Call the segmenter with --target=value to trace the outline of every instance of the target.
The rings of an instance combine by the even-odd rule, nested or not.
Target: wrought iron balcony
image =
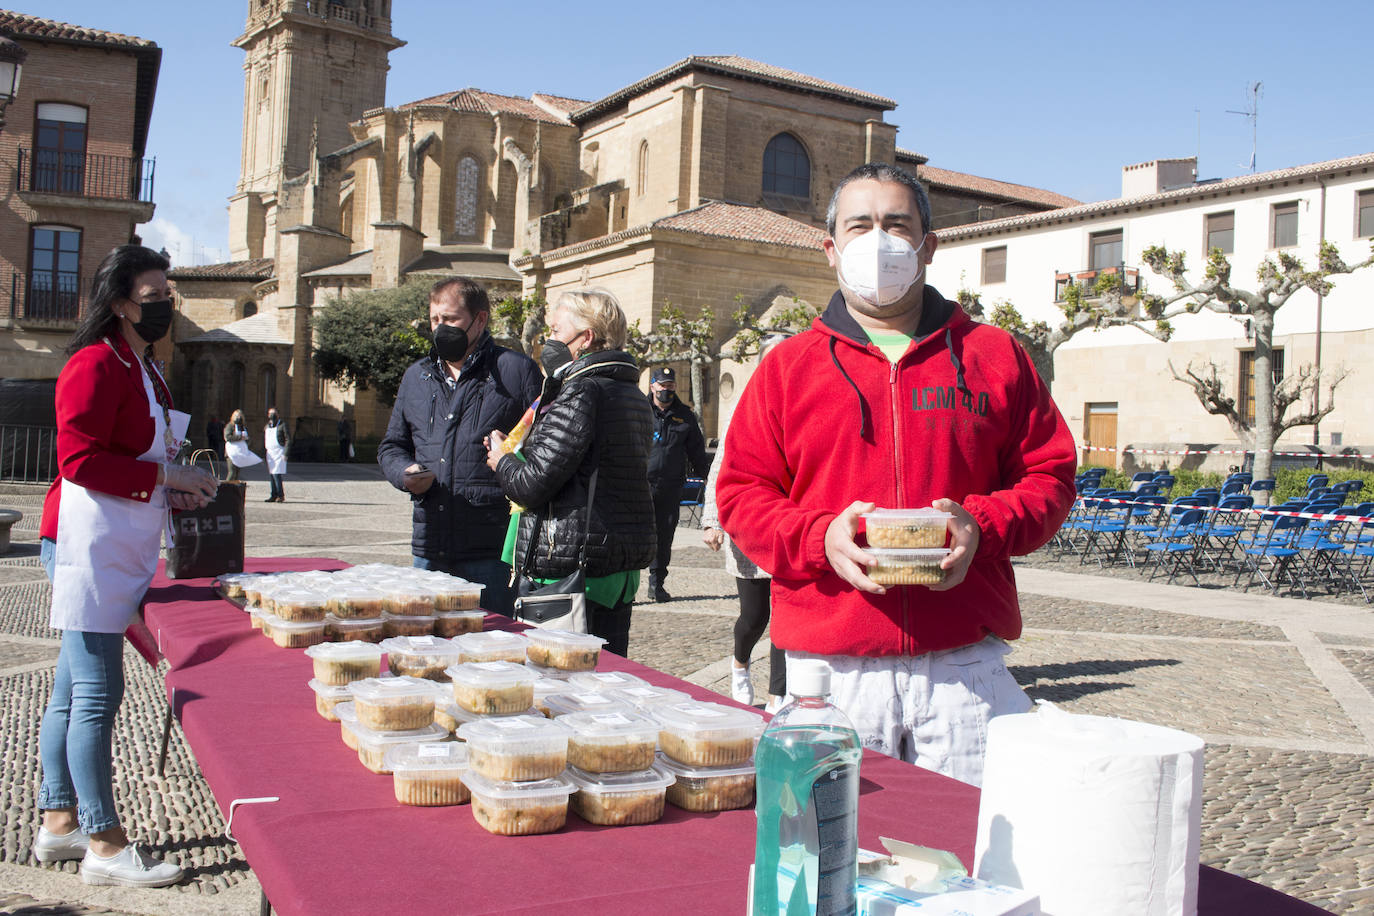
[[[80,274],[66,272],[25,274],[13,272],[6,287],[10,298],[0,315],[21,323],[36,323],[63,326],[74,324],[80,316],[85,301],[84,288]]]
[[[1065,301],[1067,288],[1071,285],[1075,285],[1082,289],[1086,298],[1094,297],[1093,289],[1102,276],[1121,275],[1123,283],[1123,294],[1134,295],[1139,293],[1142,285],[1139,270],[1135,268],[1128,268],[1123,265],[1115,265],[1109,267],[1091,268],[1074,271],[1057,271],[1055,275],[1055,290],[1054,299],[1056,303]]]
[[[21,192],[43,193],[94,199],[153,203],[155,160],[136,157],[85,154],[44,149],[20,148],[18,152],[17,189]]]

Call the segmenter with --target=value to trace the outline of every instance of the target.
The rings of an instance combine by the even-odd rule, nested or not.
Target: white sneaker
[[[88,849],[82,861],[80,875],[83,882],[89,885],[104,885],[151,888],[162,887],[176,883],[183,878],[183,870],[179,867],[156,859],[138,850],[136,844],[131,843],[114,856],[106,858],[97,855]]]
[[[55,862],[80,859],[86,854],[90,837],[76,828],[66,834],[55,834],[40,825],[33,847],[33,853],[38,862],[45,864]]]
[[[770,715],[776,714],[786,703],[786,697],[773,697],[765,704],[764,712]]]
[[[732,698],[737,702],[747,705],[753,705],[755,697],[748,667],[741,668],[736,666],[732,658],[731,663],[731,680]]]

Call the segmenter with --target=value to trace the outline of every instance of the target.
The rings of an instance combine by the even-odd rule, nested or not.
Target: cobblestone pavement
[[[1013,673],[1033,697],[1053,700],[1070,711],[1126,716],[1193,731],[1206,739],[1202,862],[1259,881],[1337,913],[1371,912],[1374,900],[1374,608],[1143,583],[1135,573],[1121,576],[1039,556],[1018,562],[1026,631],[1009,660]],[[6,823],[0,842],[0,915],[15,914],[252,913],[259,894],[250,869],[222,832],[223,823],[185,743],[174,733],[165,779],[153,776],[163,708],[158,673],[127,652],[129,687],[117,730],[116,789],[122,815],[140,840],[189,869],[189,880],[163,892],[86,888],[73,867],[36,867],[28,853],[35,822],[37,723],[51,683],[57,635],[46,626],[49,590],[35,555],[42,488],[0,485],[0,506],[19,508],[28,516],[14,531],[15,549],[0,561],[0,800]],[[250,482],[248,544],[251,555],[334,556],[345,561],[409,562],[409,503],[368,467],[292,466],[285,504],[264,504],[266,483]],[[667,604],[637,604],[631,636],[632,658],[726,694],[737,598],[719,557],[701,546],[698,532],[679,528]],[[760,698],[767,692],[767,639],[754,648],[753,679]]]

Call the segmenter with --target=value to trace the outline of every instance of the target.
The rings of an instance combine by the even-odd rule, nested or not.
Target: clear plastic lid
[[[484,662],[501,660],[522,663],[525,657],[528,641],[523,635],[499,630],[493,630],[463,634],[454,637],[453,641],[460,649],[460,662]]]
[[[354,682],[347,687],[356,700],[377,705],[407,704],[426,700],[433,701],[435,694],[431,683],[422,678],[404,677],[370,678]]]
[[[502,688],[523,685],[533,686],[536,676],[531,670],[522,665],[504,661],[468,662],[451,666],[445,672],[455,685],[472,688]]]
[[[665,789],[676,781],[676,777],[663,766],[656,764],[649,769],[630,772],[608,773],[590,773],[573,766],[568,767],[564,775],[580,790],[597,795],[639,794],[650,791]]]
[[[333,712],[343,726],[353,731],[362,727],[358,722],[356,708],[353,702],[349,701],[340,703],[333,708]],[[347,691],[348,687],[340,688]]]
[[[558,724],[570,730],[575,740],[606,744],[653,742],[657,740],[659,725],[655,720],[633,713],[616,711],[603,713],[589,712],[569,713],[558,718]]]
[[[551,694],[544,698],[543,704],[555,718],[576,713],[622,713],[631,714],[635,711],[631,705],[606,694],[587,691]]]
[[[569,683],[578,690],[583,691],[602,692],[614,689],[621,689],[632,686],[640,686],[647,685],[646,681],[634,675],[622,672],[577,672],[569,677]]]
[[[367,661],[381,658],[382,648],[372,643],[353,641],[316,644],[305,649],[305,655],[314,659],[343,662],[356,661]]]
[[[532,628],[522,634],[531,645],[538,645],[553,648],[586,649],[599,649],[609,641],[599,636],[562,630],[543,628]]]
[[[316,678],[312,678],[307,685],[321,698],[342,703],[350,699],[352,695],[347,685],[328,685]],[[355,709],[349,702],[350,713]]]
[[[880,548],[870,547],[865,550],[881,563],[891,565],[925,565],[938,564],[948,555],[952,552],[952,548],[941,547],[937,548]]]
[[[265,626],[271,627],[273,631],[294,634],[301,633],[322,632],[325,625],[324,620],[310,621],[297,621],[285,620],[274,614],[260,613],[259,616]]]
[[[534,698],[539,700],[549,696],[567,692],[568,686],[565,680],[546,676],[537,676],[534,682]],[[537,675],[539,670],[535,669]]]
[[[380,649],[386,651],[389,655],[418,656],[430,659],[449,659],[456,663],[460,650],[448,639],[427,635],[425,636],[398,636],[385,639],[380,643]]]
[[[468,769],[468,749],[465,743],[451,741],[442,742],[402,743],[391,746],[385,751],[385,767],[393,772],[402,774],[431,772],[460,773]]]
[[[525,664],[542,680],[559,682],[559,691],[567,691],[569,687],[567,680],[574,672],[561,668],[549,667],[537,664],[527,658]]]
[[[472,609],[470,610],[436,610],[435,617],[448,620],[457,619],[471,619],[484,620],[487,612],[480,609]]]
[[[712,767],[704,766],[694,766],[676,761],[660,752],[657,756],[655,765],[662,768],[680,780],[705,779],[716,777],[729,777],[749,775],[756,773],[753,760],[738,764]]]
[[[334,628],[341,632],[376,630],[380,631],[384,625],[383,621],[380,617],[370,618],[340,618],[328,613],[325,618],[325,622],[329,627]]]
[[[684,691],[646,684],[608,690],[606,696],[626,702],[639,709],[644,709],[661,704],[690,702],[693,698]]]
[[[474,771],[467,771],[462,779],[472,793],[491,803],[495,803],[501,806],[563,802],[577,790],[577,786],[565,776],[561,775],[546,779],[527,781],[492,780]]]
[[[760,715],[752,711],[717,704],[691,701],[686,703],[658,705],[650,708],[649,712],[665,730],[670,730],[689,738],[716,740],[731,740],[757,737],[764,730],[766,723]]]
[[[432,723],[424,727],[415,729],[382,732],[369,729],[355,722],[349,722],[349,726],[357,738],[359,750],[371,753],[379,753],[392,746],[400,744],[412,744],[441,741],[448,737],[447,729]]]
[[[460,725],[457,736],[476,749],[503,755],[565,753],[570,732],[556,722],[539,715],[518,715],[499,717],[485,717]]]
[[[532,716],[543,718],[542,714],[537,708],[533,707],[513,713],[478,714],[464,709],[450,698],[444,702],[436,703],[436,721],[442,716],[456,723],[453,730],[455,731],[464,724],[490,718],[506,718],[514,716]]]
[[[952,514],[931,507],[904,509],[880,508],[861,515],[867,526],[930,527],[943,527],[949,519],[953,518]]]

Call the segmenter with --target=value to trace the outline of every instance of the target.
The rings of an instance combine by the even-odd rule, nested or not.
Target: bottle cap
[[[832,669],[825,661],[814,659],[791,659],[787,666],[787,683],[789,692],[794,696],[816,697],[823,698],[829,696]]]

